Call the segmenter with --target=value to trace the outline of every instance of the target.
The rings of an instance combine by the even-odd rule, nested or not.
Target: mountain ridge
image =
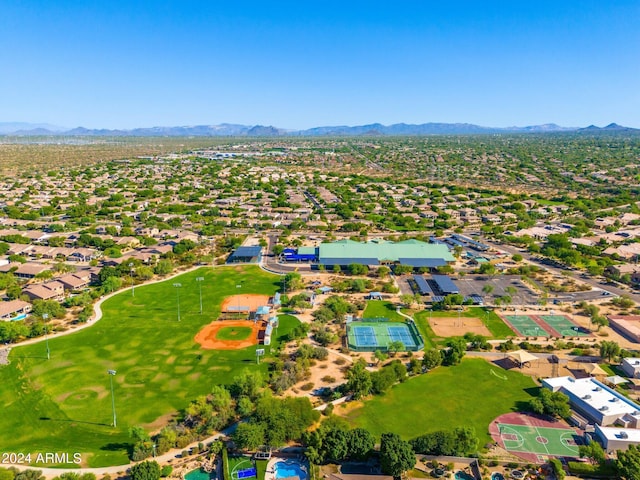
[[[467,123],[450,123],[432,122],[420,124],[399,123],[388,125],[379,123],[351,126],[344,125],[330,126],[320,126],[302,130],[290,130],[268,125],[248,125],[224,123],[215,125],[165,126],[145,127],[130,129],[89,129],[81,126],[70,129],[64,129],[46,124],[31,124],[23,122],[0,122],[0,135],[31,136],[135,136],[144,137],[154,136],[163,137],[196,136],[200,137],[233,136],[262,137],[299,136],[399,136],[444,135],[500,134],[513,133],[548,133],[575,132],[580,134],[601,133],[640,133],[640,129],[631,128],[612,123],[604,127],[592,125],[583,128],[577,127],[565,127],[552,123],[520,127],[516,126],[506,127],[488,127]]]

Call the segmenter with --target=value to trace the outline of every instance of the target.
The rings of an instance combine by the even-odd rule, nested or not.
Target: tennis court
[[[504,317],[513,329],[522,336],[541,336],[550,337],[549,333],[536,323],[534,319],[527,315],[508,315]]]
[[[540,318],[562,336],[588,336],[591,334],[585,329],[578,326],[572,322],[566,317],[562,315],[541,315]]]
[[[582,441],[575,431],[570,429],[544,427],[527,425],[499,424],[498,426],[501,440],[506,450],[513,452],[517,452],[532,453],[538,455],[554,456],[575,457],[579,456],[579,449],[578,444]]]
[[[356,351],[371,351],[380,350],[387,351],[390,343],[400,341],[404,345],[404,349],[414,351],[420,350],[424,347],[424,343],[417,330],[416,325],[396,322],[381,321],[371,322],[354,322],[347,325],[347,336],[349,348]]]

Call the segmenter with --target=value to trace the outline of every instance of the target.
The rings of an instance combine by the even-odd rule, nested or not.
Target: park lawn
[[[103,318],[93,326],[68,336],[50,339],[51,360],[47,361],[45,342],[12,349],[9,366],[0,367],[0,403],[3,407],[0,423],[0,451],[33,452],[82,452],[84,465],[94,467],[128,463],[127,450],[131,442],[128,431],[131,426],[141,425],[150,430],[158,428],[199,395],[207,394],[213,385],[230,383],[234,376],[246,369],[257,369],[267,375],[268,361],[255,365],[255,347],[238,350],[203,350],[193,339],[201,328],[218,317],[223,297],[237,293],[236,285],[243,284],[243,293],[273,294],[279,286],[279,277],[262,271],[256,266],[203,268],[160,283],[137,287],[134,296],[126,290],[102,304]],[[292,316],[282,316],[275,340],[267,352],[279,343],[300,322]],[[112,428],[111,379],[114,387],[117,428]],[[201,316],[196,277],[204,277],[202,284],[203,312]],[[173,283],[181,283],[180,294],[181,322],[177,320],[177,290]],[[106,373],[109,368],[117,371],[113,378]]]
[[[216,334],[216,339],[223,340],[243,340],[247,338],[251,335],[252,329],[248,327],[224,327],[219,330]]]
[[[378,300],[370,300],[366,302],[366,307],[363,313],[363,318],[370,318],[383,317],[388,319],[393,322],[399,322],[404,323],[407,319],[397,313],[395,304],[393,302]]]
[[[538,390],[532,379],[518,372],[504,370],[482,359],[464,358],[460,365],[449,367],[439,367],[425,374],[414,377],[391,388],[385,395],[369,397],[362,406],[347,413],[346,418],[352,426],[365,428],[378,437],[384,432],[395,432],[405,439],[410,439],[426,433],[438,430],[449,430],[459,426],[471,426],[475,428],[480,449],[491,440],[488,431],[489,424],[498,416],[505,413],[521,410]],[[334,411],[340,414],[339,408]]]

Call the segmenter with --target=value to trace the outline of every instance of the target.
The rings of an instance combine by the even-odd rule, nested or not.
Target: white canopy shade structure
[[[585,364],[582,368],[585,372],[591,376],[605,376],[609,374],[598,365],[599,364],[593,363],[587,363],[589,364]]]
[[[629,380],[625,378],[618,375],[616,375],[612,376],[606,377],[605,381],[613,385],[617,385],[627,383],[629,382]]]
[[[521,349],[513,352],[510,352],[506,355],[515,362],[519,364],[520,368],[526,363],[528,363],[539,359],[536,356],[526,351]]]

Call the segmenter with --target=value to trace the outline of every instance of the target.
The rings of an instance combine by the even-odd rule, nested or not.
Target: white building
[[[576,379],[571,376],[542,379],[543,386],[555,392],[560,391],[568,396],[572,408],[591,422],[601,426],[620,425],[626,428],[640,428],[640,406],[593,378]]]
[[[630,377],[635,378],[640,378],[640,357],[630,357],[628,358],[624,358],[621,365],[622,370]]]
[[[630,445],[636,445],[640,444],[640,429],[607,427],[602,427],[596,424],[595,429],[595,433],[596,437],[600,442],[606,452],[611,453],[617,450],[627,450]]]

